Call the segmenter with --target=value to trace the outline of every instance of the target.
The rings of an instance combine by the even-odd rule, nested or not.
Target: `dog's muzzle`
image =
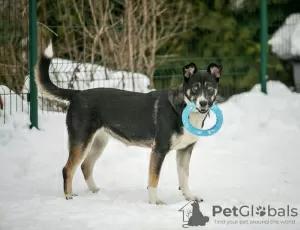
[[[208,112],[209,109],[208,102],[209,101],[203,100],[201,101],[200,101],[198,106],[197,107],[197,111],[198,109],[199,113],[203,114]]]

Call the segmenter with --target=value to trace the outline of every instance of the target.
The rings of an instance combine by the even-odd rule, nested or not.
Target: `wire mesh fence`
[[[24,90],[18,94],[13,91],[6,86],[1,85],[0,88],[0,120],[3,120],[4,124],[6,121],[8,116],[12,115],[16,113],[21,112],[29,113],[29,104],[28,97],[29,93]]]
[[[202,0],[191,2],[162,0],[145,1],[133,0],[115,1],[79,0],[46,1],[42,0],[37,3],[37,18],[36,22],[38,34],[36,43],[38,57],[52,39],[54,55],[50,68],[50,77],[58,87],[83,90],[88,88],[105,87],[116,88],[140,92],[147,92],[151,90],[165,89],[176,86],[182,82],[182,67],[190,62],[195,62],[199,68],[204,69],[213,61],[222,64],[224,70],[220,84],[220,101],[224,101],[232,95],[249,90],[255,84],[259,83],[260,47],[259,34],[260,30],[259,17],[259,1],[215,1]],[[17,112],[29,113],[30,84],[29,77],[29,29],[28,23],[30,15],[28,8],[28,2],[34,0],[8,0],[0,2],[0,78],[0,121],[5,123],[7,116]],[[279,58],[268,50],[268,80],[280,80],[289,85],[293,85],[293,73],[290,61]],[[269,15],[269,38],[283,24],[285,19],[292,11],[293,0],[268,3]],[[48,100],[39,91],[38,96],[38,108],[41,113],[48,112],[65,112],[67,107],[64,103]]]

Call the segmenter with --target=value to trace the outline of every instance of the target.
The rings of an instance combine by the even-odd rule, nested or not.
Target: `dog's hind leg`
[[[161,168],[166,155],[169,150],[168,146],[167,148],[162,147],[158,148],[157,147],[153,147],[150,157],[149,172],[148,190],[149,202],[151,204],[165,204],[163,201],[158,198],[157,193],[157,188],[159,180]]]
[[[189,168],[190,160],[194,144],[192,144],[190,145],[184,149],[177,150],[176,156],[177,164],[177,169],[179,184],[180,189],[182,192],[182,193],[186,200],[192,200],[203,201],[202,198],[192,195],[188,183],[189,172]]]
[[[72,183],[73,177],[77,167],[83,159],[84,158],[83,154],[84,150],[83,144],[75,144],[69,143],[69,156],[67,162],[64,167],[62,171],[64,183],[64,190],[65,196],[67,200],[72,198],[73,194],[75,197],[76,195],[72,193]]]
[[[88,186],[89,190],[95,193],[99,191],[99,189],[94,181],[93,174],[94,165],[101,155],[105,148],[108,142],[109,138],[109,137],[105,132],[103,129],[99,129],[96,133],[90,150],[87,154],[86,158],[85,159],[81,165],[81,169],[84,176],[86,182]]]
[[[77,168],[81,162],[82,162],[90,148],[93,140],[93,136],[91,133],[91,137],[86,139],[88,140],[86,141],[77,141],[79,140],[72,138],[74,139],[72,139],[69,134],[69,156],[67,161],[62,171],[64,184],[64,190],[65,196],[67,200],[71,199],[76,195],[72,193],[72,185],[73,177]]]

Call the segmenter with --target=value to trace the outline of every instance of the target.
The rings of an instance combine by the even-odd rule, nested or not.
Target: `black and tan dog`
[[[198,108],[190,114],[190,122],[197,127],[201,127],[208,113],[217,96],[219,79],[222,69],[220,65],[211,63],[206,70],[198,70],[195,64],[191,63],[183,67],[183,83],[177,87],[171,89],[146,93],[140,93],[108,88],[98,88],[81,91],[77,90],[63,89],[56,86],[50,81],[49,68],[53,54],[51,42],[41,57],[35,69],[35,80],[39,90],[46,96],[58,100],[69,102],[66,118],[69,148],[69,157],[62,171],[64,183],[64,191],[66,199],[73,199],[72,184],[73,176],[80,163],[83,175],[90,190],[96,193],[99,189],[93,180],[93,170],[95,163],[102,153],[110,137],[116,138],[126,144],[151,148],[148,188],[149,201],[152,205],[165,203],[159,199],[156,192],[159,180],[160,171],[166,154],[171,150],[177,150],[177,166],[179,186],[186,200],[194,200],[201,201],[202,199],[193,195],[188,187],[189,165],[192,151],[198,137],[188,132],[183,126],[181,116],[183,110],[188,102],[194,102]]]

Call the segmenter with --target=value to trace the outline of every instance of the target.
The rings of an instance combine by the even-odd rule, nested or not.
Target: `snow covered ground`
[[[0,126],[0,230],[34,229],[38,230],[69,229],[77,230],[88,229],[119,229],[152,229],[182,229],[183,220],[182,213],[178,210],[186,204],[178,188],[175,156],[174,152],[170,152],[164,163],[158,190],[159,195],[168,205],[158,206],[147,204],[147,188],[149,149],[128,147],[114,140],[110,141],[102,157],[96,164],[95,179],[101,189],[97,194],[87,193],[87,188],[79,167],[74,177],[74,190],[79,196],[72,200],[66,201],[63,195],[61,170],[67,159],[67,138],[65,126],[65,114],[52,113],[39,115],[40,130],[28,130],[28,115],[19,113],[9,117],[6,124]],[[203,197],[205,202],[200,203],[201,212],[210,218],[206,226],[193,227],[199,229],[300,229],[300,217],[266,217],[251,217],[233,216],[227,217],[221,214],[212,215],[213,205],[219,205],[223,208],[239,207],[247,205],[281,208],[287,207],[300,209],[300,95],[289,91],[286,87],[277,82],[268,82],[268,96],[262,95],[257,85],[249,92],[237,95],[220,105],[224,115],[224,126],[215,136],[201,138],[194,149],[190,169],[190,185],[193,192]],[[292,221],[288,223],[275,223],[274,220]],[[226,224],[228,220],[237,221],[232,224]],[[253,224],[251,220],[266,222]],[[214,116],[208,122],[207,127],[213,122]]]

